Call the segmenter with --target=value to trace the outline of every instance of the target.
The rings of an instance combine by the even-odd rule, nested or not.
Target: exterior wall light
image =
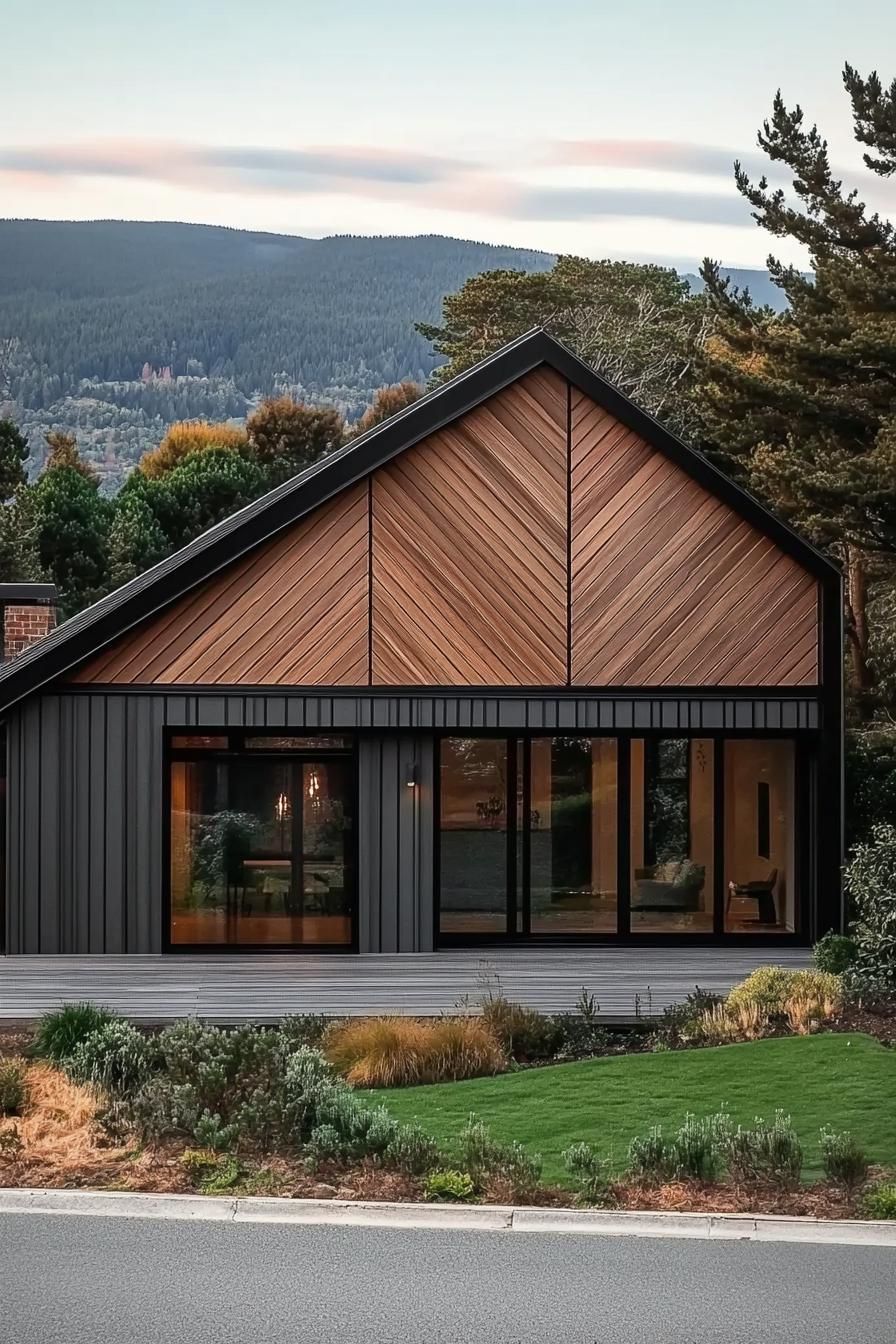
[[[412,789],[416,787],[418,781],[417,778],[417,770],[416,765],[413,764],[408,767],[406,782],[408,788]]]

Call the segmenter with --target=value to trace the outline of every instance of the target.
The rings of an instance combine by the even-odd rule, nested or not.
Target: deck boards
[[[0,957],[0,1024],[28,1021],[65,1002],[91,998],[141,1023],[159,1022],[194,1015],[214,1022],[273,1021],[288,1013],[316,1012],[331,1015],[363,1015],[390,1012],[429,1015],[453,1010],[466,1000],[473,1009],[487,988],[501,988],[505,996],[546,1012],[572,1010],[583,986],[594,996],[606,1021],[627,1021],[657,1013],[695,988],[724,992],[758,965],[770,962],[796,968],[810,964],[809,951],[795,948],[630,947],[504,948],[393,955],[321,956],[317,955],[35,956]]]

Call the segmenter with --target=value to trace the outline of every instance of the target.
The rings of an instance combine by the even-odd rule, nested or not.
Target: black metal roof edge
[[[45,605],[55,603],[58,596],[55,584],[39,582],[5,582],[0,584],[0,604],[8,603],[35,604]]]
[[[56,688],[61,695],[151,695],[182,699],[193,697],[201,698],[266,697],[273,699],[326,699],[343,700],[356,698],[415,700],[441,699],[458,700],[543,700],[584,701],[640,698],[661,701],[694,700],[732,701],[769,700],[819,702],[824,692],[823,686],[816,683],[796,686],[754,685],[665,686],[473,685],[416,685],[364,684],[339,686],[223,683],[94,683],[61,681]],[[256,726],[259,732],[291,730],[295,725]]]
[[[414,444],[448,424],[543,363],[551,367],[685,469],[694,478],[756,526],[823,581],[841,579],[836,566],[695,450],[687,446],[542,328],[537,328],[518,338],[358,438],[225,519],[164,560],[68,620],[0,670],[0,712],[83,661],[193,587]]]

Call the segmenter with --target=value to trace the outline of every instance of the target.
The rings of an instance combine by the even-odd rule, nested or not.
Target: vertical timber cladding
[[[573,388],[571,398],[572,537],[571,548],[571,667],[574,686],[810,686],[819,682],[818,586],[814,577],[726,504],[711,495],[676,464],[608,414],[590,398]]]
[[[568,392],[566,380],[543,365],[376,471],[372,483],[372,683],[383,685],[564,685],[567,680],[567,588]]]

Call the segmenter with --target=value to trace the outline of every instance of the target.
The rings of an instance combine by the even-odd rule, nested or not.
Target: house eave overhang
[[[818,578],[828,592],[840,592],[841,576],[836,566],[698,452],[689,447],[548,333],[538,329],[527,333],[320,462],[271,491],[207,531],[179,551],[67,621],[33,647],[0,670],[0,713],[61,677],[239,557],[291,525],[337,493],[364,478],[402,452],[463,415],[541,365],[547,365],[670,458],[710,492],[738,512]]]

